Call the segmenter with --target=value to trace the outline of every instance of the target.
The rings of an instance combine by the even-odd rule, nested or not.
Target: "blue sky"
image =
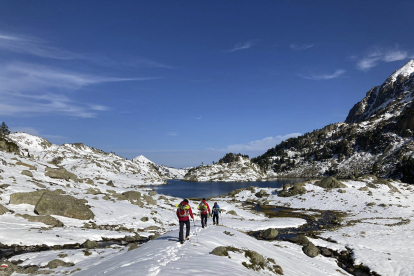
[[[157,163],[176,167],[195,166],[216,161],[227,152],[241,152],[253,157],[263,153],[284,139],[321,128],[330,123],[343,122],[352,106],[363,98],[369,89],[380,84],[395,70],[414,57],[414,33],[412,21],[414,1],[0,1],[0,121],[5,121],[12,131],[23,131],[43,137],[56,144],[80,142],[130,159],[141,154]]]

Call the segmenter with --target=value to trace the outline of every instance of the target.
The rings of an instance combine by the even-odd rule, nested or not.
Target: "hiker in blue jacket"
[[[213,208],[212,207],[213,221],[213,225],[216,224],[218,225],[219,221],[219,213],[221,213],[221,210],[218,204],[216,203],[218,202],[215,202]]]

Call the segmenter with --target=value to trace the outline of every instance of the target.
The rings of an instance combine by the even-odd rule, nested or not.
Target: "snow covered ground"
[[[284,241],[270,241],[260,240],[248,235],[249,231],[265,230],[269,228],[294,228],[305,224],[307,220],[292,217],[270,218],[247,207],[246,202],[293,208],[305,214],[317,214],[319,210],[337,210],[346,214],[338,228],[320,230],[311,240],[315,245],[325,247],[338,252],[347,249],[351,250],[355,264],[361,264],[381,275],[412,276],[414,269],[414,191],[411,185],[394,181],[377,180],[371,176],[351,181],[342,181],[346,188],[328,190],[315,185],[313,181],[308,181],[304,187],[307,193],[290,197],[278,197],[281,189],[267,188],[244,189],[235,195],[209,199],[209,203],[217,202],[223,210],[221,220],[222,226],[213,226],[209,218],[209,227],[201,230],[199,216],[191,226],[191,240],[182,245],[176,242],[178,235],[178,224],[175,205],[183,199],[160,194],[142,185],[148,182],[142,175],[150,175],[142,169],[143,174],[124,168],[122,164],[112,171],[101,175],[97,169],[92,183],[86,179],[93,175],[90,164],[107,164],[119,160],[114,154],[82,154],[79,163],[86,167],[76,166],[77,150],[69,151],[70,145],[59,155],[44,156],[43,147],[52,147],[42,140],[31,139],[21,143],[30,148],[31,157],[0,151],[0,204],[9,210],[0,216],[0,251],[7,246],[20,250],[27,246],[51,246],[51,250],[20,254],[1,261],[20,261],[20,267],[33,265],[53,275],[73,273],[73,275],[175,275],[181,271],[194,274],[213,275],[276,275],[272,268],[279,265],[285,275],[351,275],[338,266],[334,258],[328,258],[321,255],[311,258],[303,253],[302,246]],[[30,192],[43,189],[60,190],[66,195],[86,201],[94,215],[93,219],[83,220],[61,216],[51,215],[63,223],[64,227],[53,227],[40,222],[31,222],[20,215],[36,216],[33,204],[10,204],[10,195],[19,192]],[[76,173],[81,181],[57,179],[45,175],[46,168],[56,168],[63,165],[69,171]],[[81,245],[88,240],[102,242],[107,239],[122,241],[117,245],[88,249]],[[261,269],[253,269],[247,251],[258,252],[267,262]],[[218,246],[231,247],[228,257],[209,254]],[[45,267],[55,258],[74,265],[55,268]],[[123,193],[132,191],[139,192],[138,202],[127,200]],[[50,161],[65,152],[64,159],[57,165]],[[190,200],[190,204],[195,212],[198,202]],[[255,194],[262,190],[267,192],[260,197]],[[33,175],[22,174],[22,170],[29,170]],[[94,150],[77,145],[84,151]],[[71,249],[63,249],[63,245],[71,245]],[[147,237],[153,237],[147,242],[141,244]],[[27,275],[15,271],[13,275]]]

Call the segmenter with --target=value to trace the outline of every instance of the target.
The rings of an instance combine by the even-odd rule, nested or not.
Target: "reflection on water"
[[[168,194],[175,197],[188,198],[199,198],[216,196],[225,195],[234,190],[242,188],[246,188],[250,186],[265,188],[265,187],[278,188],[282,187],[283,184],[290,183],[296,183],[305,181],[305,179],[291,178],[286,179],[276,179],[267,181],[249,182],[192,182],[176,180],[168,180],[168,185],[152,186],[147,186],[154,189],[161,194]]]

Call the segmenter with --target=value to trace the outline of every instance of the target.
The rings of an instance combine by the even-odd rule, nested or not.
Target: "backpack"
[[[200,214],[201,213],[207,212],[207,206],[203,203],[205,202],[201,202],[198,207],[198,209],[200,210]]]
[[[189,215],[189,210],[190,206],[188,205],[176,204],[176,206],[178,210],[178,216],[184,218],[184,217],[188,217]]]
[[[216,205],[212,208],[212,212],[216,214],[218,214],[220,211],[221,213],[221,211],[218,205]]]

